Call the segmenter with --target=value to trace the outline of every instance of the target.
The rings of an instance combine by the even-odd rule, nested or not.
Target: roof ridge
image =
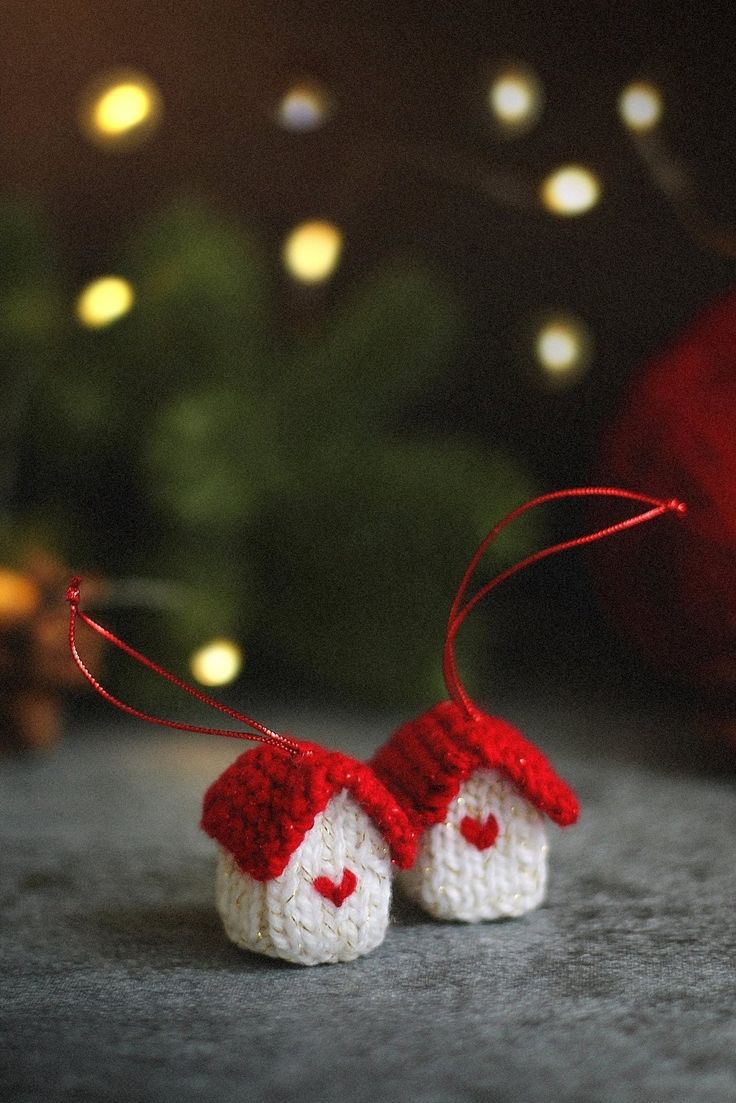
[[[201,825],[204,831],[232,854],[241,869],[255,879],[264,881],[280,875],[314,823],[316,817],[337,793],[347,790],[383,835],[397,865],[404,868],[412,864],[416,848],[416,833],[395,795],[380,780],[369,765],[340,752],[304,743],[305,753],[287,757],[278,748],[263,744],[239,756],[208,788],[204,797]]]
[[[499,769],[504,772],[530,802],[560,826],[566,826],[576,821],[579,813],[577,798],[566,782],[557,775],[544,753],[507,720],[481,713],[472,718],[453,701],[443,701],[418,717],[400,726],[374,757],[372,764],[379,778],[407,805],[412,821],[423,828],[443,820],[450,804],[467,778],[479,768]]]

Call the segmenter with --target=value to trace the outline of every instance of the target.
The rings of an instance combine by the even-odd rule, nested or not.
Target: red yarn
[[[79,670],[99,695],[122,711],[140,720],[177,730],[264,742],[275,745],[293,754],[303,752],[303,745],[295,740],[272,731],[257,721],[213,699],[137,651],[79,609],[81,578],[75,576],[68,585],[65,597],[70,606],[69,633],[68,637],[71,654]],[[253,729],[249,732],[200,726],[159,718],[143,712],[121,701],[104,688],[89,670],[79,655],[76,643],[76,618],[81,619],[87,626],[142,665],[150,669],[202,703],[223,713]]]
[[[141,654],[80,610],[80,579],[73,578],[65,594],[70,606],[69,643],[72,656],[86,679],[105,700],[138,719],[173,729],[260,741],[263,745],[241,756],[206,790],[201,827],[233,855],[241,869],[257,880],[267,880],[283,872],[291,856],[333,796],[347,789],[379,829],[388,844],[394,862],[403,869],[413,864],[417,844],[415,833],[403,811],[367,765],[341,754],[277,734],[251,718],[216,701]],[[77,618],[137,661],[197,699],[254,729],[244,732],[198,726],[154,717],[122,702],[107,691],[90,672],[77,652],[75,630]],[[355,888],[353,872],[347,870],[340,885],[330,888],[330,898],[339,907]]]
[[[326,876],[319,876],[313,882],[313,888],[321,895],[332,902],[338,909],[342,904],[354,892],[358,884],[358,878],[352,870],[345,868],[339,885]]]
[[[575,794],[554,771],[545,756],[516,729],[503,720],[477,712],[470,717],[462,706],[446,700],[399,728],[373,758],[371,764],[375,773],[396,796],[419,832],[444,820],[451,803],[458,794],[461,786],[478,769],[498,769],[510,779],[526,799],[560,826],[570,825],[578,819],[579,807]]]
[[[673,498],[666,501],[637,492],[608,487],[585,487],[561,490],[545,494],[519,506],[496,524],[476,549],[464,574],[450,610],[443,654],[443,667],[444,677],[451,699],[462,706],[470,717],[478,712],[467,694],[458,676],[454,653],[454,641],[459,628],[467,616],[487,594],[518,572],[551,555],[592,543],[634,527],[668,512],[684,515],[687,511],[685,504]],[[577,497],[617,498],[646,504],[652,507],[645,512],[610,524],[598,531],[568,540],[540,550],[513,564],[483,586],[462,606],[463,601],[472,576],[488,548],[504,528],[529,510],[543,504],[562,499]]]
[[[499,826],[496,818],[491,812],[484,821],[468,816],[463,817],[459,825],[461,833],[465,839],[479,850],[488,849],[495,844],[499,831]]]
[[[701,686],[732,692],[736,685],[736,292],[730,292],[705,309],[676,340],[646,364],[629,389],[621,410],[605,436],[601,458],[601,469],[647,493],[660,494],[676,484],[690,504],[686,523],[671,533],[653,533],[651,543],[634,538],[615,548],[599,546],[594,561],[603,596],[631,641],[660,668]],[[673,588],[679,596],[676,603],[669,598]],[[651,560],[656,559],[657,571],[651,569]]]
[[[599,541],[671,511],[683,516],[687,507],[676,499],[661,500],[642,493],[609,487],[581,487],[551,492],[521,505],[500,521],[481,542],[470,560],[450,609],[443,653],[443,671],[450,699],[400,727],[371,760],[375,772],[397,796],[420,831],[443,820],[460,787],[478,769],[499,769],[511,780],[525,798],[562,827],[577,821],[579,809],[574,792],[557,776],[543,754],[507,722],[482,713],[468,696],[459,678],[454,653],[454,640],[465,618],[489,592],[521,570],[553,554]],[[476,569],[491,543],[505,527],[529,510],[543,503],[574,497],[618,498],[648,505],[647,511],[538,551],[504,570],[465,601],[466,593]],[[496,839],[490,821],[482,824],[466,816],[463,833],[478,847],[490,846]]]
[[[317,814],[323,811],[332,797],[346,789],[372,820],[388,844],[394,861],[400,868],[408,868],[415,858],[416,835],[399,803],[368,766],[338,752],[326,750],[314,744],[303,744],[304,753],[295,757],[283,755],[275,746],[263,745],[243,754],[210,786],[205,795],[201,827],[233,855],[241,870],[257,880],[264,881],[279,876],[313,824]]]

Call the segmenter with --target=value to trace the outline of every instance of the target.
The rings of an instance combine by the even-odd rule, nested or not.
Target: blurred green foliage
[[[414,403],[449,373],[465,327],[462,306],[448,286],[418,264],[394,262],[367,275],[306,328],[283,316],[271,264],[256,241],[239,224],[194,202],[179,202],[149,220],[112,260],[111,268],[133,282],[137,302],[129,315],[103,330],[86,330],[73,321],[73,294],[50,253],[48,232],[21,207],[0,207],[0,348],[6,392],[16,396],[4,450],[6,525],[44,523],[57,552],[76,567],[91,564],[109,576],[140,574],[178,582],[194,598],[153,617],[155,655],[181,668],[192,647],[215,635],[232,634],[271,663],[276,674],[382,705],[427,705],[442,695],[440,657],[446,610],[472,549],[494,521],[535,491],[520,461],[449,432],[429,435],[411,427]],[[537,518],[525,518],[491,549],[489,569],[523,556],[535,540]],[[481,616],[463,629],[462,664],[469,678],[480,648],[489,644]]]

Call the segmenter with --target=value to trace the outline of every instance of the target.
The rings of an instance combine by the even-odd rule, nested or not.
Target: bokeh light
[[[546,177],[540,187],[540,196],[543,206],[552,213],[563,216],[576,216],[585,213],[599,202],[601,194],[601,186],[598,177],[588,169],[579,165],[568,165],[560,168]]]
[[[208,686],[218,686],[230,683],[237,677],[241,670],[243,662],[243,655],[239,646],[230,639],[214,639],[200,648],[192,655],[190,665],[191,671],[194,677],[200,684]]]
[[[342,249],[343,239],[340,230],[330,222],[318,220],[303,222],[294,228],[287,236],[284,243],[282,254],[284,265],[291,276],[300,282],[310,284],[322,282],[332,274],[339,262]]]
[[[126,70],[100,76],[85,90],[80,100],[79,121],[83,132],[88,139],[101,148],[111,149],[127,149],[139,144],[151,135],[161,117],[162,99],[159,91],[149,78],[137,72]]]
[[[105,134],[117,135],[141,124],[147,117],[151,108],[151,99],[145,88],[138,84],[129,82],[114,86],[101,97],[95,106],[94,122],[97,129]]]
[[[18,572],[5,568],[0,567],[0,627],[5,628],[23,621],[32,616],[40,606],[41,596],[39,589],[35,582],[27,576]]]
[[[520,64],[513,64],[505,67],[497,72],[490,85],[488,93],[488,104],[492,115],[499,128],[508,134],[518,134],[530,129],[538,119],[543,105],[543,96],[541,84],[531,69]]]
[[[557,385],[568,385],[577,380],[589,365],[592,355],[592,336],[589,329],[581,319],[569,314],[549,315],[540,321],[537,327],[534,339],[534,352],[536,361],[544,373],[548,381]]]
[[[656,86],[648,82],[632,82],[623,89],[618,102],[619,113],[622,120],[629,129],[640,132],[645,132],[657,126],[663,111],[663,102],[661,94]]]
[[[280,102],[277,113],[277,120],[285,129],[296,132],[306,132],[314,130],[324,124],[332,112],[332,104],[326,92],[316,84],[306,82],[295,85],[286,92]]]
[[[80,323],[88,328],[102,328],[111,324],[129,312],[133,305],[135,298],[134,290],[129,281],[121,277],[112,275],[98,278],[86,285],[80,293],[75,303],[75,313]]]

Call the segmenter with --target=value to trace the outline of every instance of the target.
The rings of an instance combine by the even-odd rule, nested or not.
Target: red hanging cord
[[[676,499],[664,501],[636,492],[607,487],[584,487],[556,491],[538,497],[518,507],[497,523],[480,544],[473,555],[463,576],[450,610],[443,652],[443,675],[451,700],[464,708],[470,717],[479,712],[467,694],[458,675],[454,650],[455,638],[460,627],[468,615],[483,598],[499,585],[523,569],[548,556],[588,544],[631,528],[669,512],[684,516],[687,506]],[[526,512],[537,506],[561,499],[587,496],[612,497],[643,503],[652,507],[646,511],[592,533],[571,539],[543,549],[531,554],[519,562],[505,569],[483,586],[462,606],[466,592],[476,568],[490,545],[504,528]]]
[[[70,651],[77,666],[90,685],[107,701],[122,711],[140,720],[176,730],[248,740],[276,745],[293,754],[305,753],[305,749],[298,741],[276,733],[253,719],[213,699],[137,651],[91,618],[79,608],[81,579],[75,576],[70,582],[65,597],[70,605],[69,638]],[[78,652],[76,641],[76,618],[81,619],[87,626],[139,663],[170,682],[204,704],[217,710],[252,729],[248,732],[195,725],[159,718],[141,711],[121,701],[106,690],[88,669]]]

